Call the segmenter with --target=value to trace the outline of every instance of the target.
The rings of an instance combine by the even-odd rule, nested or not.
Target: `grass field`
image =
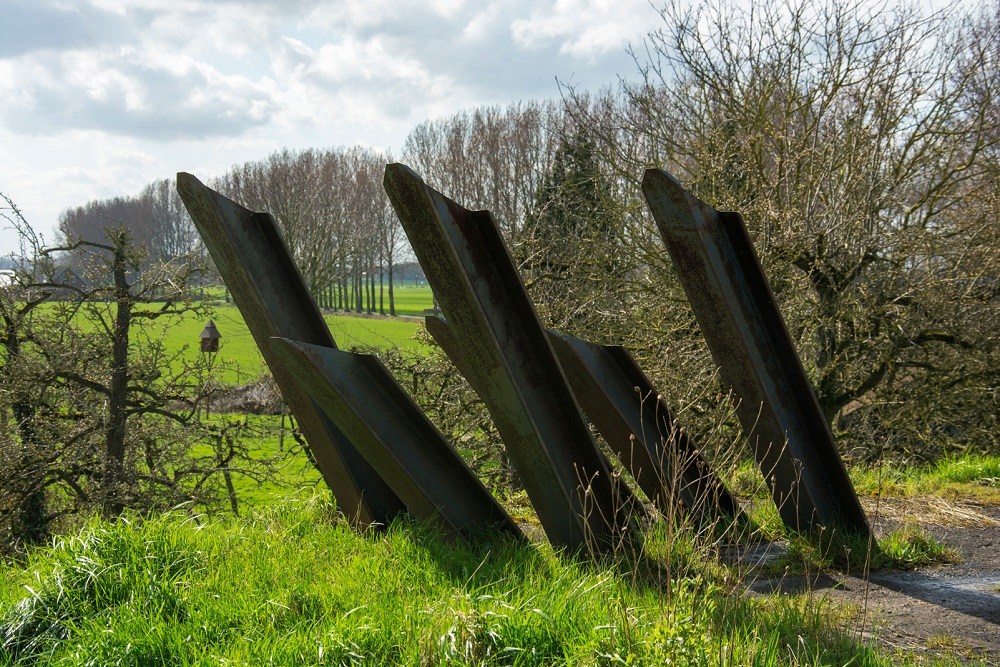
[[[210,423],[217,423],[223,420],[247,419],[254,435],[247,439],[247,445],[255,458],[270,461],[274,467],[272,479],[260,482],[238,473],[231,475],[241,512],[259,510],[281,502],[286,496],[304,493],[308,496],[318,488],[326,488],[321,475],[304,452],[299,449],[287,427],[282,434],[282,419],[276,415],[213,415],[208,418]],[[196,455],[211,455],[209,446],[202,446],[203,452],[195,450]],[[224,499],[220,506],[228,509],[228,504]],[[220,484],[218,489],[220,494],[224,491]],[[290,428],[290,422],[286,421],[285,426]]]
[[[211,315],[222,337],[216,359],[219,370],[217,379],[228,384],[249,383],[260,377],[266,371],[263,359],[238,309],[232,304],[220,304],[212,307]],[[420,325],[416,320],[385,317],[358,317],[350,315],[325,313],[324,317],[338,346],[348,350],[355,348],[397,348],[418,355],[424,347],[414,337]],[[143,324],[144,332],[152,339],[162,338],[168,352],[192,358],[199,354],[199,337],[208,319],[190,314],[167,321],[158,320]],[[134,333],[138,341],[139,334],[137,329]]]
[[[388,317],[369,317],[338,313],[326,313],[325,318],[335,340],[340,348],[349,350],[355,348],[398,348],[405,351],[420,354],[422,346],[414,337],[420,324],[415,321]],[[213,318],[222,336],[217,361],[223,369],[221,380],[228,383],[239,383],[253,381],[265,371],[263,360],[239,311],[234,305],[221,302],[214,306]],[[398,315],[422,315],[424,310],[432,307],[432,295],[429,287],[408,286],[395,288],[395,298]],[[192,354],[197,354],[198,337],[205,323],[193,318],[187,318],[171,327],[164,335],[170,350],[179,350],[188,345]]]
[[[414,353],[420,353],[421,345],[414,337],[420,324],[410,320],[387,318],[370,318],[336,314],[326,314],[325,319],[338,346],[345,349],[372,347],[382,349],[393,347]],[[222,336],[216,359],[224,369],[220,380],[229,383],[239,383],[252,381],[262,375],[265,369],[262,357],[241,315],[235,306],[220,306],[215,309],[213,318]],[[170,349],[180,350],[187,344],[191,354],[198,354],[198,337],[205,323],[189,317],[166,332],[165,340]],[[227,363],[238,367],[238,372],[233,368],[226,368]]]
[[[426,309],[433,308],[433,296],[429,286],[410,286],[395,286],[394,291],[394,302],[397,315],[423,316]],[[386,297],[386,309],[388,302]]]
[[[425,310],[433,308],[433,296],[431,288],[425,283],[418,285],[410,284],[401,285],[397,283],[394,287],[394,302],[397,316],[423,316]],[[210,286],[196,292],[203,297],[223,302],[225,298],[225,288],[220,286]],[[388,288],[383,291],[383,304],[387,314],[389,309],[388,300]],[[376,303],[378,298],[378,289],[376,285]]]
[[[266,369],[258,349],[239,311],[233,303],[225,303],[223,287],[210,287],[205,290],[206,295],[214,299],[210,304],[211,314],[222,336],[216,360],[219,370],[217,379],[228,384],[249,383],[260,377]],[[420,326],[418,322],[410,319],[326,312],[324,316],[334,338],[341,349],[370,348],[382,349],[395,348],[411,353],[419,354],[423,348],[414,336]],[[168,352],[194,357],[199,354],[199,336],[208,318],[189,314],[179,318],[165,318],[141,323],[146,335],[151,339],[163,339]],[[422,316],[424,310],[433,307],[430,287],[408,286],[397,288],[396,293],[398,315]],[[97,327],[79,315],[76,320],[85,329]],[[136,341],[141,340],[137,325],[133,330]],[[109,304],[98,304],[98,307],[112,308]],[[44,304],[54,309],[59,304]],[[157,304],[148,304],[147,308],[154,309]]]
[[[383,534],[361,535],[349,529],[321,496],[287,498],[281,505],[245,518],[195,519],[181,513],[108,522],[96,519],[79,531],[31,552],[23,562],[0,566],[0,665],[694,665],[856,665],[867,666],[959,664],[957,660],[879,651],[844,624],[847,616],[822,600],[782,595],[750,596],[725,581],[735,573],[722,571],[694,547],[680,544],[666,571],[627,556],[593,565],[558,556],[550,547],[485,535],[473,542],[449,542],[419,523],[396,523]]]

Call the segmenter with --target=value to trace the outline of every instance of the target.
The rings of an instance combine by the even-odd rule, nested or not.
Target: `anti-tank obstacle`
[[[628,544],[647,509],[595,445],[583,414],[605,438],[648,499],[664,514],[688,516],[699,523],[745,521],[738,504],[672,416],[641,370],[623,348],[599,346],[543,329],[490,213],[468,210],[428,186],[404,165],[387,166],[384,186],[447,319],[427,318],[427,328],[485,402],[550,541],[559,548],[598,555]],[[246,210],[186,174],[178,174],[179,191],[294,415],[339,506],[358,528],[383,526],[404,512],[464,535],[489,525],[519,536],[516,526],[376,358],[339,351],[269,214]],[[814,535],[822,525],[859,534],[869,529],[825,424],[812,410],[815,400],[738,215],[718,212],[689,195],[666,172],[649,171],[642,187],[721,372],[740,400],[738,416],[754,438],[755,452],[787,526]]]

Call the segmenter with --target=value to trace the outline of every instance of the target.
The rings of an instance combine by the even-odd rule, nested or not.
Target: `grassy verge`
[[[1000,455],[967,454],[946,458],[929,464],[908,466],[892,466],[856,467],[851,470],[852,481],[860,494],[909,497],[914,496],[937,496],[949,499],[961,499],[1000,504]]]
[[[772,540],[788,537],[790,545],[788,557],[772,564],[766,573],[775,574],[790,566],[794,572],[801,569],[830,568],[852,572],[887,569],[910,569],[921,566],[956,562],[959,558],[957,552],[912,521],[903,522],[900,527],[882,536],[875,545],[848,537],[828,540],[823,548],[802,536],[787,536],[779,514],[754,463],[745,461],[729,475],[730,488],[747,502],[746,508],[763,539]],[[860,496],[944,497],[993,503],[1000,502],[1000,457],[967,455],[924,466],[851,467],[851,480]]]
[[[883,654],[856,639],[835,609],[801,597],[746,597],[732,591],[695,562],[668,577],[644,576],[628,559],[592,566],[556,556],[550,549],[485,536],[474,544],[446,542],[425,526],[397,523],[382,535],[361,536],[336,520],[329,505],[314,497],[241,519],[221,519],[205,524],[176,513],[144,521],[92,522],[78,533],[30,553],[24,562],[3,567],[0,585],[0,664],[67,665],[336,665],[343,664],[664,665],[885,665],[918,664],[913,657]]]

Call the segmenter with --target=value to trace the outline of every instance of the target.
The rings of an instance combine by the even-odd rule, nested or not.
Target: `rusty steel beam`
[[[754,447],[756,457],[784,523],[793,530],[805,532],[826,528],[864,535],[870,533],[869,525],[834,444],[833,438],[794,347],[739,213],[719,212],[689,193],[671,176],[662,170],[650,169],[645,172],[642,189],[725,385],[731,387],[738,402],[737,414]]]
[[[443,524],[454,533],[466,535],[492,528],[520,538],[523,534],[480,481],[375,356],[351,353],[276,337],[271,343],[279,359],[294,374],[302,388],[331,420],[338,425],[378,473],[395,491],[415,518]]]
[[[480,365],[470,362],[464,356],[463,349],[453,331],[445,319],[435,316],[426,316],[424,320],[426,329],[478,395],[483,396],[485,380],[480,377],[481,369]],[[641,499],[637,498],[625,480],[619,475],[613,474],[614,496],[625,512],[637,517],[646,515]],[[599,449],[598,452],[609,471],[613,468]],[[575,390],[571,382],[570,388],[576,396]]]
[[[250,211],[205,186],[193,176],[182,172],[177,175],[178,191],[281,391],[297,420],[319,469],[345,515],[358,527],[385,525],[405,510],[405,506],[338,427],[322,413],[272,350],[270,342],[271,337],[283,337],[331,348],[336,345],[270,214]]]
[[[550,330],[549,338],[577,401],[590,421],[611,447],[646,495],[664,515],[672,515],[677,508],[703,526],[724,519],[746,521],[737,502],[703,457],[687,433],[678,427],[668,407],[629,353],[623,347],[598,345]]]
[[[568,387],[532,305],[489,211],[470,212],[426,185],[411,169],[397,163],[387,166],[383,184],[442,309],[461,344],[464,356],[478,366],[482,396],[548,537],[554,545],[573,551],[607,552],[630,534],[630,520],[616,496],[611,473],[600,455]]]

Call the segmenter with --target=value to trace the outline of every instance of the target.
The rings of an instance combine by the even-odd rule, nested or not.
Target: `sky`
[[[235,163],[264,158],[276,149],[362,145],[399,152],[407,133],[419,122],[480,105],[559,97],[559,81],[596,91],[637,69],[626,49],[659,25],[659,15],[646,0],[0,0],[0,190],[20,207],[26,219],[52,243],[60,212],[94,199],[137,193],[147,183],[186,170],[203,179],[222,174]],[[17,250],[15,235],[0,229],[0,256]]]

